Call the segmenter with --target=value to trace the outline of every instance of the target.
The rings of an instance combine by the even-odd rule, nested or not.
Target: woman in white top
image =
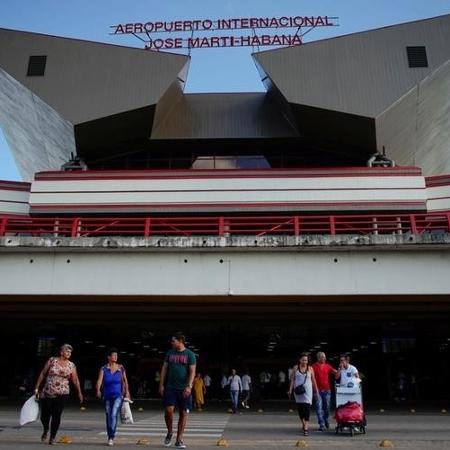
[[[232,409],[233,413],[236,413],[238,409],[239,395],[242,390],[242,382],[240,377],[237,373],[235,369],[233,369],[231,373],[231,375],[228,380],[228,384],[230,388],[230,395],[232,403]]]
[[[302,424],[303,433],[306,437],[308,434],[308,425],[310,417],[310,411],[313,399],[313,391],[316,395],[320,395],[318,389],[314,374],[313,368],[309,366],[308,355],[304,353],[300,356],[298,364],[293,369],[290,381],[289,396],[295,395],[294,396],[297,407],[300,420]]]

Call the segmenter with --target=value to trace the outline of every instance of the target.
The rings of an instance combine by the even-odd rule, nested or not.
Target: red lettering
[[[125,25],[125,32],[126,34],[130,34],[133,33],[134,27],[132,23],[129,23]]]
[[[189,38],[188,41],[188,48],[199,48],[200,42],[200,38]]]
[[[144,24],[140,23],[135,23],[134,26],[134,33],[143,33],[144,31]]]
[[[208,30],[212,28],[213,24],[213,22],[211,20],[207,19],[208,20],[203,20],[202,23],[202,27],[204,30]]]
[[[174,28],[175,31],[183,31],[183,22],[181,21],[175,21]]]
[[[155,30],[156,32],[163,28],[164,25],[163,22],[157,22],[153,25],[155,26]]]
[[[314,27],[315,23],[315,21],[314,17],[305,17],[304,20],[305,27],[306,26]]]
[[[114,34],[122,34],[124,33],[123,26],[120,24],[116,26],[116,30],[115,30]]]
[[[144,28],[145,32],[149,32],[148,33],[152,32],[154,28],[154,24],[152,22],[148,22],[144,24]]]
[[[289,19],[286,17],[281,17],[279,20],[279,26],[282,27],[287,27],[289,24]]]
[[[269,35],[263,35],[261,38],[262,46],[270,46],[271,44],[271,36]]]
[[[175,48],[183,48],[183,39],[181,38],[176,38],[175,41]]]
[[[210,46],[213,47],[220,47],[220,38],[218,37],[211,37],[210,40]]]
[[[183,24],[183,31],[192,31],[192,22],[190,21],[184,21]]]
[[[241,28],[249,28],[249,20],[245,18],[243,19],[241,19]]]
[[[325,26],[325,22],[321,16],[320,16],[318,17],[317,17],[316,21],[315,26]]]

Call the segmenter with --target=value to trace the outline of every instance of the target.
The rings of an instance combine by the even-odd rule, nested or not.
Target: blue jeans
[[[233,412],[236,412],[238,410],[239,394],[239,390],[230,390],[231,401],[232,403],[232,408]]]
[[[118,419],[123,400],[122,397],[115,397],[117,398],[105,399],[104,402],[106,417],[106,422],[108,439],[114,439],[118,422]]]
[[[321,391],[319,396],[316,396],[316,410],[319,426],[325,426],[326,423],[328,423],[330,409],[331,391]]]

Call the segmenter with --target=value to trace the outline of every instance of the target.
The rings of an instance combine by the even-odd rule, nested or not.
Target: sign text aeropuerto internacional
[[[337,17],[321,16],[284,16],[282,17],[259,17],[220,19],[214,20],[209,19],[189,20],[140,22],[120,24],[112,26],[114,30],[111,34],[118,35],[132,34],[145,42],[145,47],[150,50],[155,50],[191,48],[205,48],[258,46],[290,46],[302,44],[302,34],[298,32],[303,28],[338,26]],[[252,30],[254,34],[244,35],[219,35],[198,37],[193,34],[197,32],[221,32],[246,29]],[[187,33],[191,33],[190,37],[186,38],[181,36],[165,38],[150,36],[156,33]],[[273,30],[284,29],[297,28],[296,32],[288,34],[273,33]],[[272,33],[257,35],[255,29],[270,29]],[[143,38],[139,35],[147,35]]]

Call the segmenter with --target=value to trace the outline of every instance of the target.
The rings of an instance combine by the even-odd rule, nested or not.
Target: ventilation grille
[[[45,56],[31,56],[29,57],[29,61],[27,73],[27,76],[44,76],[47,56],[43,55]]]
[[[410,47],[406,47],[407,50],[408,62],[410,68],[424,68],[428,67],[428,63],[426,50],[426,46],[414,46]]]

